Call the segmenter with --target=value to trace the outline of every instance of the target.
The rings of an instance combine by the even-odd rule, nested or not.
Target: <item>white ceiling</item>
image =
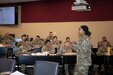
[[[13,3],[24,2],[37,1],[43,1],[41,0],[0,0],[0,4]]]

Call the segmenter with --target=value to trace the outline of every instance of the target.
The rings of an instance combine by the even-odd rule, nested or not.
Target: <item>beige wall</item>
[[[91,33],[92,31],[91,42],[94,46],[95,47],[97,46],[97,42],[102,39],[100,38],[104,35],[107,36],[108,39],[111,43],[113,46],[113,21],[97,21],[95,22],[53,22],[37,23],[23,23],[17,26],[0,26],[0,33],[4,34],[5,33],[9,32],[10,33],[15,33],[16,35],[16,37],[20,37],[23,34],[28,34],[32,37],[35,37],[36,35],[40,35],[41,37],[46,38],[46,37],[51,30],[52,32],[57,33],[54,35],[57,35],[59,39],[63,40],[63,42],[68,35],[70,37],[72,41],[78,41],[78,29],[80,26],[81,25],[85,24],[89,26]]]

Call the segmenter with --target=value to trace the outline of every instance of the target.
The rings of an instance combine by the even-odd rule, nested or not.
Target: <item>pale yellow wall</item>
[[[53,22],[37,23],[23,23],[17,26],[0,26],[0,33],[5,34],[3,33],[7,33],[7,32],[16,34],[16,37],[20,37],[23,34],[28,34],[32,37],[35,37],[36,35],[40,35],[41,37],[46,38],[47,34],[48,36],[49,31],[51,31],[57,34],[54,35],[57,35],[59,39],[63,40],[63,42],[68,35],[70,37],[72,41],[78,41],[78,29],[81,25],[85,24],[89,26],[91,33],[92,31],[91,41],[95,48],[97,46],[97,42],[102,39],[100,38],[104,35],[107,36],[108,39],[111,43],[113,46],[113,21],[97,21],[95,22]]]

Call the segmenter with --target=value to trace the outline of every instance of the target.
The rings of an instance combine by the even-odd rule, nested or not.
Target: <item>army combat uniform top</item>
[[[31,42],[31,44],[33,47],[34,48],[42,48],[43,46],[44,45],[42,40],[33,40],[33,42]]]
[[[18,56],[22,54],[30,54],[32,52],[28,51],[32,49],[33,48],[29,45],[21,45],[18,49],[16,53],[16,56]]]
[[[88,71],[89,67],[91,64],[91,46],[89,42],[89,37],[86,35],[85,35],[80,38],[82,39],[80,39],[78,44],[73,46],[74,50],[75,49],[77,53],[77,60],[76,69],[74,75],[88,75]]]
[[[55,48],[53,46],[49,47],[47,47],[46,45],[42,47],[41,52],[45,52],[46,51],[51,54],[54,54],[55,52]]]

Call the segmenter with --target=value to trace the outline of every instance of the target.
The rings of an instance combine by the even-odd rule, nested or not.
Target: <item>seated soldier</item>
[[[112,46],[111,45],[109,42],[108,40],[107,42],[107,39],[104,35],[102,38],[102,41],[98,42],[98,49],[97,54],[100,55],[106,55],[107,53],[107,48]],[[106,70],[104,68],[104,64],[102,64],[98,67],[101,67],[101,70],[100,69],[98,70],[102,71]]]
[[[49,34],[46,39],[47,40],[51,40],[49,41],[53,40],[53,32],[49,32]]]
[[[53,36],[53,40],[51,41],[52,43],[52,45],[55,49],[55,53],[57,53],[57,51],[60,47],[60,44],[58,39],[57,36]]]
[[[107,42],[107,39],[104,35],[102,38],[102,41],[98,42],[98,47],[99,45],[98,52],[97,53],[101,55],[105,55],[107,51],[107,48],[112,46],[111,45],[109,42],[108,40]]]
[[[15,46],[11,43],[15,42],[15,39],[10,35],[8,34],[10,33],[5,33],[5,35],[3,37],[3,41],[2,42],[5,46],[10,47]]]
[[[19,47],[16,53],[17,56],[23,54],[27,54],[32,52],[29,52],[33,49],[32,48],[27,40],[23,41],[23,42]]]
[[[22,41],[21,41],[17,43],[17,47],[21,46],[26,39],[27,42],[26,35],[27,34],[23,34],[21,37]]]
[[[41,52],[48,52],[50,54],[54,54],[55,53],[55,49],[52,45],[50,40],[46,40],[45,45],[42,47]]]
[[[40,51],[43,46],[43,41],[41,40],[39,35],[37,35],[35,39],[31,42],[31,46],[35,49],[34,52],[40,52],[39,49]]]
[[[16,57],[17,56],[25,54],[30,54],[32,49],[32,47],[30,46],[28,41],[26,40],[24,40],[24,41],[19,47],[16,53]],[[25,69],[26,65],[25,64],[21,64],[21,70],[24,74],[25,73]]]
[[[64,42],[64,46],[59,49],[58,54],[71,53],[76,52],[72,49],[71,44],[69,41],[65,41],[67,42]],[[66,64],[65,63],[65,67],[66,75],[69,75],[69,71],[71,73],[73,73],[74,64],[68,64],[70,65]]]
[[[66,42],[70,42],[71,43],[70,37],[66,37]]]

